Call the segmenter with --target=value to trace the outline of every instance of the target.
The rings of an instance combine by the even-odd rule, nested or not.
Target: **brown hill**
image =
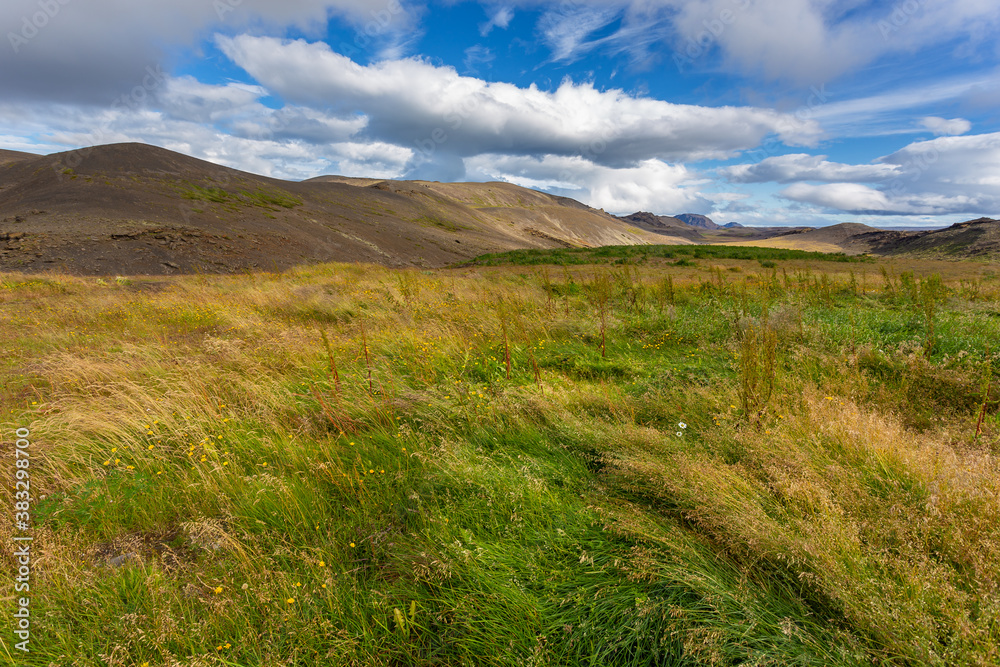
[[[302,182],[282,181],[216,165],[157,147],[140,144],[117,144],[46,156],[18,157],[0,165],[0,270],[36,271],[49,269],[85,274],[157,274],[188,271],[223,272],[291,267],[295,264],[328,261],[362,261],[391,265],[441,266],[486,253],[512,249],[662,243],[664,238],[635,228],[607,214],[577,202],[504,183],[448,184],[325,177]]]
[[[699,214],[683,213],[685,214],[678,214],[674,217],[680,220],[689,226],[696,227],[707,230],[716,230],[720,228],[720,226],[707,216]]]
[[[861,234],[877,230],[866,225],[855,223],[842,223],[820,228],[794,228],[785,230],[769,238],[725,243],[723,245],[752,246],[778,248],[833,253],[844,252],[858,254],[869,251],[869,246],[854,244],[850,240]]]
[[[19,151],[0,149],[0,166],[23,160],[40,157],[38,155]]]
[[[889,231],[873,231],[852,237],[849,242],[860,247],[866,247],[868,252],[881,255],[902,255],[935,258],[977,258],[1000,257],[1000,220],[980,218],[975,220],[954,224],[949,227],[921,232]]]
[[[878,231],[874,228],[860,223],[841,223],[839,224],[798,232],[796,238],[807,242],[816,243],[828,243],[836,245],[842,245],[852,238],[860,234]]]
[[[730,245],[783,248],[827,252],[843,252],[849,254],[864,254],[959,259],[1000,257],[1000,221],[988,218],[981,218],[976,220],[955,224],[947,228],[921,231],[881,230],[859,223],[845,223],[817,229],[803,228],[792,229],[771,238],[724,243]]]
[[[640,211],[620,218],[626,222],[644,230],[673,237],[680,237],[696,243],[704,240],[703,234],[680,219],[670,216],[660,216],[652,213]]]
[[[363,187],[370,186],[382,182],[387,179],[353,177],[334,175],[324,175],[303,181],[306,183],[339,183]]]

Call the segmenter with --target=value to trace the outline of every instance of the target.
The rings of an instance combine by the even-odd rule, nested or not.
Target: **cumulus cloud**
[[[870,59],[872,50],[870,37],[858,34],[858,26],[853,22],[835,24],[826,13],[832,3],[813,0],[775,0],[767,2],[751,2],[747,0],[696,0],[679,3],[675,24],[678,32],[676,64],[691,67],[704,63],[711,50],[718,50],[729,69],[763,75],[769,78],[784,78],[806,83],[828,80]]]
[[[42,108],[22,102],[0,102],[3,133],[16,137],[33,136],[31,148],[23,141],[0,141],[6,147],[49,153],[93,145],[124,142],[150,143],[219,164],[274,177],[295,180],[308,178],[324,173],[344,173],[386,178],[400,177],[413,158],[414,150],[375,140],[356,141],[352,138],[364,124],[364,119],[342,119],[313,109],[291,106],[271,110],[245,91],[228,86],[209,86],[188,80],[168,80],[164,85],[165,102],[159,110],[146,105],[105,107],[83,113],[77,105],[51,104]]]
[[[457,180],[494,178],[546,188],[619,213],[644,208],[660,212],[709,211],[713,203],[697,192],[702,184],[679,162],[738,154],[771,135],[787,143],[813,143],[821,133],[817,123],[774,111],[750,107],[711,108],[677,104],[566,81],[554,91],[488,82],[412,57],[362,66],[322,44],[245,36],[217,39],[221,49],[256,79],[257,83],[208,84],[189,76],[173,77],[163,73],[139,96],[81,114],[79,106],[54,102],[41,107],[30,102],[0,102],[0,116],[11,133],[33,134],[56,149],[125,141],[144,141],[217,163],[280,178],[303,179],[323,173]],[[262,103],[279,94],[286,104],[278,110]]]
[[[764,137],[774,134],[787,144],[814,144],[821,132],[817,123],[771,110],[749,107],[700,107],[631,96],[620,90],[599,91],[591,84],[565,81],[553,92],[460,76],[454,68],[438,66],[412,58],[361,66],[323,44],[242,35],[236,38],[218,37],[219,48],[269,90],[294,103],[325,108],[340,114],[361,113],[368,117],[367,135],[392,143],[414,147],[426,155],[470,156],[486,153],[530,155],[586,155],[596,163],[623,168],[648,159],[681,161],[728,157],[759,144]]]
[[[377,0],[371,3],[359,3],[352,0],[205,0],[92,0],[88,2],[57,0],[4,0],[0,5],[0,24],[4,43],[0,49],[0,87],[6,98],[104,104],[143,81],[147,67],[158,67],[171,47],[193,45],[211,30],[237,31],[249,28],[282,33],[289,28],[315,35],[324,33],[330,15],[342,17],[356,27],[361,43],[374,55],[381,43],[390,43],[412,30],[415,14],[396,0]]]
[[[851,212],[879,212],[888,211],[890,207],[888,198],[885,194],[866,185],[855,183],[834,183],[818,185],[802,183],[796,183],[781,191],[782,196],[796,201],[812,203],[823,207]]]
[[[789,154],[767,158],[758,163],[736,165],[722,169],[720,173],[733,182],[742,183],[761,183],[766,182],[789,183],[800,181],[846,182],[868,182],[879,181],[891,178],[899,173],[896,166],[885,164],[863,165],[852,165],[827,161],[824,155],[815,156],[806,154]]]
[[[153,92],[157,110],[167,118],[211,125],[229,134],[254,139],[281,139],[298,140],[316,144],[343,142],[354,136],[366,126],[368,120],[358,115],[338,117],[314,109],[289,104],[279,109],[273,109],[258,101],[269,93],[259,86],[234,83],[219,85],[205,84],[191,77],[184,76],[176,78],[167,78],[163,85]]]
[[[986,134],[943,137],[913,143],[890,155],[881,158],[881,162],[896,166],[902,170],[907,178],[899,179],[914,183],[914,190],[935,184],[939,187],[970,187],[993,188],[1000,186],[1000,132]]]
[[[673,165],[654,159],[646,160],[630,168],[613,168],[597,164],[579,156],[559,156],[549,155],[538,157],[492,155],[482,155],[464,160],[469,173],[479,180],[501,180],[574,198],[612,213],[622,215],[641,210],[660,212],[708,212],[713,205],[697,191],[698,180],[684,165]]]
[[[944,215],[949,214],[996,215],[1000,206],[1000,132],[987,134],[943,137],[927,141],[915,142],[892,154],[881,158],[880,162],[896,169],[896,176],[883,182],[876,188],[856,183],[833,183],[819,185],[796,183],[783,190],[781,196],[796,201],[809,203],[835,210],[883,215]]]
[[[883,192],[861,184],[838,183],[821,185],[795,184],[784,190],[780,195],[792,200],[814,204],[825,208],[859,214],[890,215],[940,215],[958,213],[975,213],[990,205],[987,201],[997,202],[994,197],[990,200],[967,194],[948,195],[933,193],[913,193],[909,192],[891,193]]]
[[[967,120],[960,118],[948,119],[932,116],[922,118],[921,124],[937,136],[946,135],[961,135],[967,133],[971,128],[971,123]]]
[[[158,90],[154,91],[163,110],[175,117],[196,122],[214,122],[223,117],[238,113],[242,113],[259,99],[267,94],[263,87],[234,83],[219,85],[205,84],[189,76],[166,78]]]
[[[798,116],[755,107],[706,107],[678,104],[567,80],[553,90],[488,82],[406,54],[425,7],[422,2],[331,0],[172,0],[99,0],[45,3],[59,9],[33,23],[40,0],[6,0],[0,4],[0,36],[11,42],[0,47],[0,142],[13,148],[49,150],[115,141],[145,141],[227,165],[285,178],[305,178],[328,171],[385,177],[499,178],[560,192],[619,213],[635,210],[710,212],[714,203],[736,212],[747,203],[718,194],[698,194],[705,185],[684,163],[731,158],[768,141],[811,147],[822,137],[915,131],[913,120],[952,100],[971,100],[989,109],[996,92],[995,75],[959,77],[857,99],[839,95]],[[885,5],[846,0],[575,0],[572,6],[535,0],[483,0],[488,22],[479,26],[483,35],[510,26],[517,10],[538,9],[537,37],[560,66],[592,53],[629,55],[634,64],[679,56],[693,66],[802,82],[806,87],[884,58],[961,38],[969,51],[997,32],[1000,6],[983,0]],[[996,214],[1000,204],[1000,158],[996,135],[967,135],[973,125],[964,119],[926,116],[918,123],[938,138],[912,144],[874,163],[851,165],[797,152],[720,170],[732,183],[784,183],[787,211],[861,211],[912,216],[954,213]],[[257,81],[253,84],[212,84],[170,75],[167,54],[199,44],[215,32],[222,52]],[[289,33],[321,38],[332,16],[348,21],[358,39],[330,45],[280,39]],[[488,66],[495,53],[482,46],[466,50],[466,73]],[[284,99],[284,107],[274,110],[272,94]]]

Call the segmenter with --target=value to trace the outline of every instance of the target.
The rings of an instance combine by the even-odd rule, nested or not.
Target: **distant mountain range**
[[[869,254],[883,256],[901,256],[943,259],[983,258],[1000,257],[1000,220],[989,218],[981,218],[954,224],[946,228],[918,231],[882,230],[858,223],[845,223],[819,228],[798,228],[788,229],[764,239],[742,241],[734,244],[854,254]]]
[[[689,225],[677,217],[665,216],[660,216],[647,212],[638,212],[630,215],[621,217],[624,221],[641,229],[655,233],[681,237],[697,242],[703,242],[705,238],[698,229]]]
[[[707,216],[698,214],[685,213],[674,216],[677,219],[690,226],[710,230],[715,230],[720,228],[720,225],[716,224],[712,219]]]
[[[746,227],[734,222],[720,226],[707,216],[696,214],[680,214],[673,216],[660,216],[645,211],[621,217],[623,221],[650,232],[684,238],[700,243],[722,243],[735,245],[758,246],[855,254],[898,255],[951,258],[1000,256],[1000,221],[984,218],[956,224],[944,229],[920,230],[878,229],[859,223],[843,223],[821,228],[799,227]]]
[[[673,216],[661,216],[646,212],[638,212],[627,216],[621,216],[622,219],[642,228],[652,231],[669,230],[675,231],[680,230],[688,230],[692,228],[704,230],[735,229],[741,229],[745,227],[736,221],[720,225],[707,216],[698,214],[686,213]]]

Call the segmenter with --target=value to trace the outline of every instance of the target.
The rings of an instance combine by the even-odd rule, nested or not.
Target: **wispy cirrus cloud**
[[[480,36],[484,37],[488,36],[493,30],[498,28],[504,30],[508,28],[515,15],[514,10],[508,6],[501,6],[493,10],[488,21],[479,25]]]
[[[543,14],[538,24],[538,29],[551,52],[552,61],[571,62],[581,57],[598,46],[601,42],[588,39],[595,33],[617,21],[623,13],[624,8],[613,6],[600,6],[590,7],[575,3]]]
[[[661,56],[684,55],[691,46],[697,55],[695,64],[706,68],[720,65],[727,71],[808,85],[831,80],[892,54],[910,54],[927,47],[963,38],[966,49],[991,48],[994,34],[1000,25],[1000,5],[979,0],[928,1],[888,4],[869,3],[858,0],[772,0],[764,3],[747,0],[575,0],[572,11],[549,11],[540,20],[540,29],[552,32],[548,42],[555,60],[566,60],[591,48],[629,49],[629,38],[635,48],[648,48],[658,41]],[[603,40],[587,39],[591,34],[622,18],[622,31]],[[521,0],[520,6],[546,6],[544,2]],[[572,17],[574,13],[581,15],[581,21],[574,27]]]
[[[904,86],[878,94],[831,101],[814,109],[811,114],[831,134],[842,137],[873,136],[892,134],[925,132],[929,128],[923,121],[927,117],[917,113],[921,121],[900,125],[900,118],[912,117],[917,110],[929,107],[956,104],[972,95],[996,86],[997,76],[991,74],[962,75],[926,82],[919,85]]]

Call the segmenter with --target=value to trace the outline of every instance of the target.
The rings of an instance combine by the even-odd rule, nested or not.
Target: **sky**
[[[0,12],[0,148],[46,154],[113,142],[145,142],[246,171],[296,181],[324,174],[447,181],[505,181],[573,198],[620,215],[642,210],[662,215],[697,213],[746,225],[825,225],[855,221],[877,226],[931,227],[1000,213],[1000,4],[993,0],[905,0],[895,3],[854,0],[376,0],[370,3],[329,0],[3,0]]]

